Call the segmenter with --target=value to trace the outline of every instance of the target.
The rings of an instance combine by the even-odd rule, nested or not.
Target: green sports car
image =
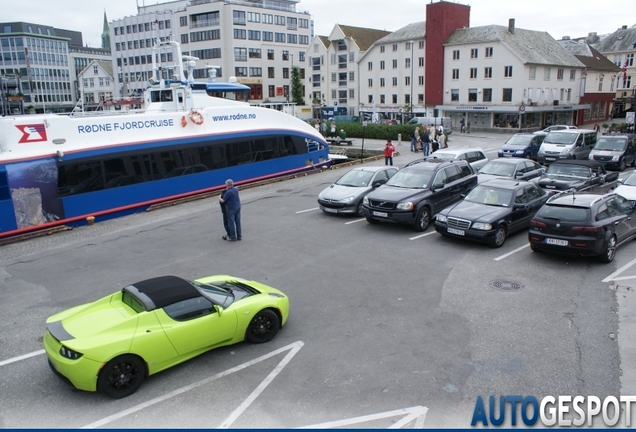
[[[47,318],[47,329],[44,336],[44,346],[50,366],[54,373],[74,388],[87,391],[99,390],[113,398],[123,398],[135,392],[146,377],[176,365],[214,348],[237,343],[246,340],[253,343],[269,342],[287,321],[289,313],[289,299],[281,291],[263,284],[226,275],[216,275],[190,281],[174,276],[157,277],[127,286],[120,291],[92,303],[77,306]]]

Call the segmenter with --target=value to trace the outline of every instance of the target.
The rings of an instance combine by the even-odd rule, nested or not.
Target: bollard
[[[399,134],[398,135],[398,146],[401,146],[401,137],[402,137],[401,133]]]
[[[86,219],[88,225],[93,225],[95,221],[95,217],[93,216],[88,216]]]

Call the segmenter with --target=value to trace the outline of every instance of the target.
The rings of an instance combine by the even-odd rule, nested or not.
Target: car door
[[[636,218],[634,218],[634,206],[630,202],[630,201],[619,195],[615,195],[614,200],[622,213],[624,213],[627,217],[627,223],[629,227],[626,237],[630,237],[636,235]]]
[[[537,158],[538,151],[544,138],[545,138],[545,135],[534,135],[532,139],[530,145],[530,154],[532,159],[536,160]]]
[[[628,216],[621,207],[615,197],[611,197],[606,202],[607,210],[609,213],[609,223],[614,224],[614,231],[617,237],[619,243],[623,241],[631,235],[632,229],[630,225],[631,223],[631,215]]]
[[[429,201],[432,206],[432,213],[435,214],[452,203],[452,198],[451,189],[448,183],[448,175],[445,169],[440,169],[435,176],[432,185],[432,190],[433,192],[429,198]]]
[[[213,303],[203,296],[184,300],[155,311],[158,319],[169,340],[179,355],[183,355],[215,346],[233,338],[237,328],[237,320],[235,312],[231,310],[223,310],[221,314],[215,309]]]
[[[528,198],[524,187],[519,187],[514,191],[513,204],[509,219],[509,226],[508,231],[511,233],[523,228],[529,224],[528,209]]]
[[[525,186],[525,193],[527,197],[528,203],[528,214],[527,225],[530,221],[547,200],[549,197],[548,193],[543,189],[534,184]]]

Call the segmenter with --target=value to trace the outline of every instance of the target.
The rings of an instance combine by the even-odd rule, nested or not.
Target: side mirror
[[[219,317],[223,315],[224,312],[224,308],[218,305],[214,305],[214,308],[219,315]]]
[[[442,189],[444,188],[444,184],[442,183],[437,183],[433,185],[433,190],[437,190]]]
[[[624,179],[618,178],[617,181],[617,183],[623,184],[624,183]]]
[[[386,183],[386,180],[377,180],[372,183],[372,188],[376,188],[380,186],[385,183]]]

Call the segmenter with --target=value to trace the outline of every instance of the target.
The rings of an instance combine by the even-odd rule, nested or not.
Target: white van
[[[549,132],[542,143],[537,155],[537,162],[544,164],[548,164],[557,160],[570,159],[578,159],[587,160],[590,152],[596,143],[598,134],[595,130],[579,129],[566,129]]]
[[[438,126],[441,124],[443,126],[444,130],[447,134],[452,134],[452,122],[450,117],[413,117],[407,124],[418,124],[422,126],[430,127],[431,124]]]

